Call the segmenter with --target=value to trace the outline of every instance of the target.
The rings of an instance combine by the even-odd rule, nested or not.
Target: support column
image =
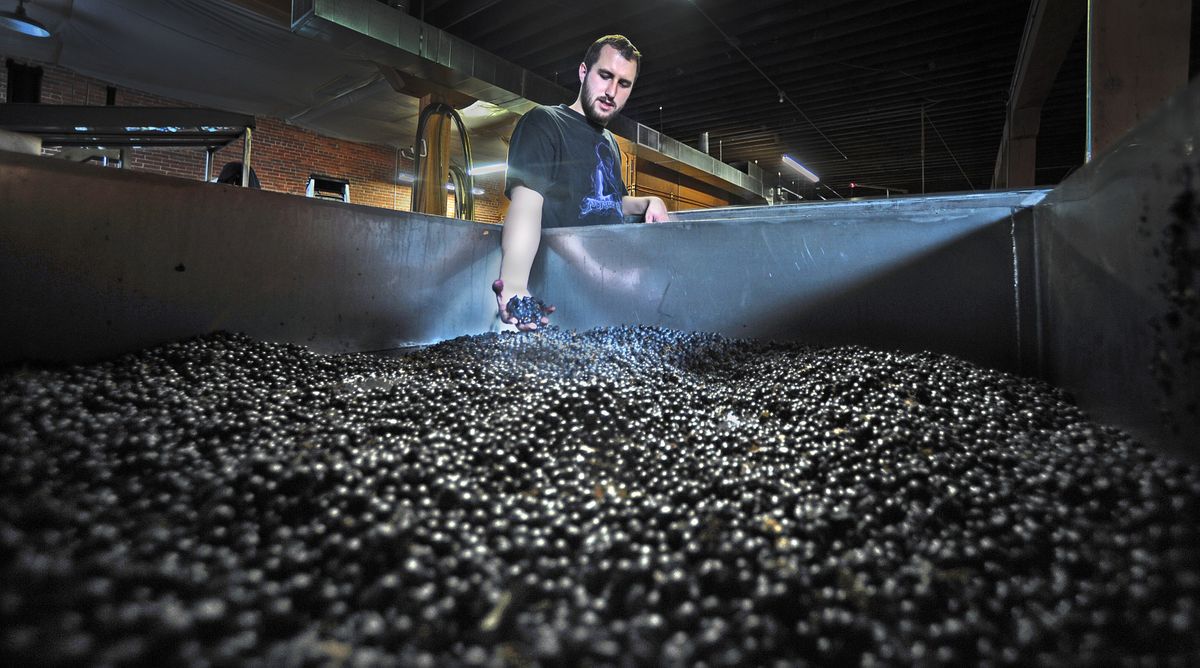
[[[1087,160],[1111,146],[1128,131],[1156,110],[1164,100],[1187,83],[1192,0],[1089,0],[1088,31],[1088,124],[1086,152]]]
[[[1036,186],[1036,167],[1037,139],[1040,127],[1041,105],[1034,107],[1028,107],[1015,110],[1012,115],[1009,128],[1010,136],[1007,141],[1004,162],[1005,172],[1003,178],[1005,186],[1012,189]]]
[[[992,180],[992,188],[1016,188],[1036,185],[1036,151],[1042,106],[1049,94],[1069,48],[1086,14],[1085,0],[1033,0],[1027,21],[1010,90],[1006,122]]]
[[[420,161],[420,171],[415,182],[421,187],[420,200],[422,204],[420,213],[424,213],[443,216],[447,215],[447,195],[446,184],[449,178],[450,160],[450,141],[453,122],[445,116],[435,115],[429,118],[426,124],[424,134],[419,140],[416,150],[425,152]],[[447,102],[442,96],[430,93],[419,98],[422,111],[432,103]]]

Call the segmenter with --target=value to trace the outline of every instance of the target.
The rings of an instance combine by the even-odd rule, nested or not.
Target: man
[[[640,68],[640,53],[625,37],[611,34],[592,43],[579,67],[580,91],[573,105],[539,106],[524,115],[515,128],[511,139],[505,188],[510,204],[503,229],[500,279],[493,284],[501,320],[522,330],[532,330],[549,322],[544,316],[540,322],[520,323],[506,308],[512,296],[528,297],[529,272],[538,249],[542,228],[621,223],[625,215],[643,215],[645,222],[667,221],[667,209],[660,197],[630,197],[621,178],[621,154],[612,133],[604,128],[626,104]]]

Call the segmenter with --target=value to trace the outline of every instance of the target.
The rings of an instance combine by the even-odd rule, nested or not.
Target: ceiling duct
[[[342,51],[388,65],[405,74],[495,105],[517,113],[523,113],[537,104],[555,104],[570,96],[566,90],[511,63],[497,57],[401,11],[375,0],[292,0],[292,29],[295,33],[328,43]]]

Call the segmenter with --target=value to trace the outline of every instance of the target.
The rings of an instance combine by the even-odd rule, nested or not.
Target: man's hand
[[[663,200],[655,195],[647,198],[649,201],[644,216],[644,222],[648,223],[665,222],[669,221],[667,209]]]
[[[544,313],[539,322],[527,323],[520,323],[515,315],[508,312],[507,303],[514,297],[531,297],[527,291],[521,291],[505,292],[504,287],[504,280],[498,279],[492,283],[492,289],[496,296],[499,315],[502,322],[512,326],[521,331],[534,331],[540,326],[549,325],[549,319],[547,315],[555,310],[555,306],[545,305]]]
[[[667,222],[669,220],[667,208],[663,200],[656,196],[646,196],[642,197],[626,196],[621,199],[622,215],[633,216],[641,215],[645,223]]]

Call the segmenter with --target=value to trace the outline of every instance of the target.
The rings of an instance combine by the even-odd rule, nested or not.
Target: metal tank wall
[[[1080,405],[1107,422],[1114,423],[1177,454],[1200,460],[1200,265],[1200,84],[1199,80],[1173,98],[1111,149],[1069,177],[1035,208],[1039,298],[1042,316],[1040,376],[1072,392]]]
[[[322,352],[371,351],[421,344],[494,329],[494,302],[487,285],[499,272],[499,227],[450,219],[335,203],[10,154],[0,154],[0,201],[6,214],[0,228],[0,294],[11,323],[0,336],[0,363],[29,359],[82,361],[220,329],[236,330],[264,339],[300,343]],[[629,323],[821,344],[848,343],[954,353],[981,364],[1018,371],[1030,369],[1033,320],[1018,277],[1031,270],[1017,250],[1030,244],[1030,206],[1045,194],[1039,190],[828,204],[714,210],[684,214],[672,223],[547,230],[534,279],[535,292],[560,307],[555,323],[570,328]]]
[[[858,344],[893,350],[945,352],[994,368],[1033,374],[1036,357],[1032,284],[1020,279],[1032,275],[1032,207],[1046,191],[1012,191],[848,202],[690,211],[669,224],[548,230],[544,234],[542,280],[535,291],[561,307],[555,321],[564,327],[579,328],[628,323],[717,332],[731,336],[796,341],[815,345]]]
[[[5,325],[0,331],[0,363],[28,360],[86,361],[217,330],[240,331],[261,339],[301,343],[321,352],[371,351],[424,343],[489,329],[495,305],[487,286],[499,268],[499,227],[458,220],[359,206],[0,152],[0,295]]]
[[[1199,207],[1195,192],[1200,169],[1195,152],[1200,87],[1192,86],[1121,143],[1052,191],[1030,190],[686,212],[671,223],[546,231],[535,276],[534,291],[558,306],[557,325],[581,329],[602,325],[645,324],[823,345],[850,344],[954,354],[982,365],[1042,377],[1072,392],[1093,415],[1194,459],[1198,428],[1196,387],[1200,386]],[[456,220],[314,200],[0,152],[0,306],[0,364],[32,360],[83,361],[224,328],[264,339],[300,343],[321,352],[373,351],[422,344],[494,329],[494,302],[487,286],[499,271],[499,228]]]

